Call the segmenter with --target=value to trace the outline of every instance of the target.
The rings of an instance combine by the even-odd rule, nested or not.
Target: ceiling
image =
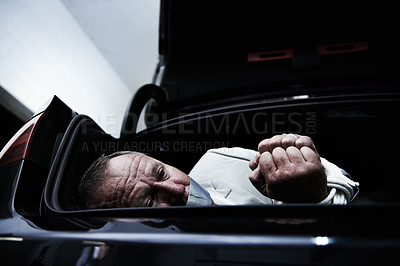
[[[141,86],[152,81],[152,77],[156,66],[158,53],[158,34],[159,0],[21,0],[0,0],[0,42],[3,46],[0,50],[0,85],[34,113],[55,94],[75,111],[91,116],[105,130],[114,136],[118,136],[126,108],[135,91]]]

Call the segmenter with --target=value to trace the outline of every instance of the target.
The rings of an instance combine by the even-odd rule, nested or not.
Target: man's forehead
[[[144,154],[140,153],[131,153],[127,154],[124,154],[110,159],[109,163],[108,164],[108,170],[110,171],[117,170],[115,171],[120,171],[124,169],[129,170],[132,165],[133,164],[137,165],[139,161],[144,162],[146,165],[150,163],[152,166],[160,162],[157,160]]]

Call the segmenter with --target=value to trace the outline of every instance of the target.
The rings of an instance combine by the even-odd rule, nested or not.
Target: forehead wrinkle
[[[143,163],[143,156],[139,155],[140,156],[135,156],[131,161],[131,163],[129,167],[129,173],[128,178],[126,178],[122,188],[123,191],[121,200],[121,206],[127,206],[128,202],[129,196],[136,186],[139,181],[138,173],[139,175],[140,173],[140,169]],[[136,183],[135,181],[136,178]]]
[[[136,179],[135,186],[131,189],[129,194],[127,197],[127,204],[132,205],[133,200],[135,200],[135,206],[146,206],[145,200],[152,196],[152,184],[156,179],[157,170],[161,163],[155,159],[149,160],[147,156],[143,156],[143,161],[141,160],[136,170]]]
[[[132,169],[134,167],[136,160],[136,155],[135,158],[131,159],[128,158],[125,163],[123,169],[126,169],[127,173],[123,175],[120,177],[116,187],[116,192],[112,194],[114,194],[117,207],[123,207],[124,196],[126,188],[127,183],[130,178]]]

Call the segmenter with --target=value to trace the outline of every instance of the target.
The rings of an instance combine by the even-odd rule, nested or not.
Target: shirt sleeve
[[[351,177],[347,172],[325,159],[321,157],[321,162],[324,168],[327,177],[328,189],[329,193],[327,197],[320,203],[325,204],[346,204],[351,201],[357,196],[359,189],[359,183],[354,181],[348,177]]]

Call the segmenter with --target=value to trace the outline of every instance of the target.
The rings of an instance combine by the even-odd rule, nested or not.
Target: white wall
[[[77,112],[89,115],[105,130],[114,136],[118,136],[126,108],[135,91],[142,85],[150,82],[155,68],[157,57],[158,27],[159,5],[158,0],[62,0],[0,0],[0,84],[15,97],[33,111],[41,107],[52,95],[56,95]]]

